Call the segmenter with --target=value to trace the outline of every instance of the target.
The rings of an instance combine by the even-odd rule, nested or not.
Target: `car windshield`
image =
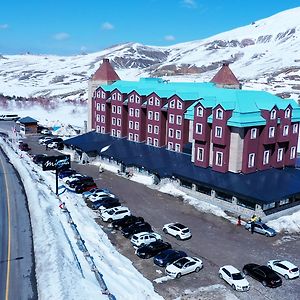
[[[185,229],[181,231],[184,233],[188,233],[189,231],[189,229]]]
[[[188,260],[186,259],[181,259],[174,263],[175,266],[179,268],[182,268],[184,264],[188,262]]]
[[[269,227],[265,224],[261,224],[262,228],[266,230],[270,229],[270,227]]]
[[[232,274],[232,276],[233,280],[242,280],[244,278],[242,274],[240,273],[236,273]]]
[[[300,270],[298,268],[294,268],[290,271],[294,272],[298,272]]]
[[[173,225],[180,229],[184,229],[187,227],[179,223],[177,223]]]

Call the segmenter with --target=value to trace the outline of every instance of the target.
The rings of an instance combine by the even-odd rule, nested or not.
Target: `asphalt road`
[[[283,299],[296,300],[300,299],[300,279],[288,281],[283,278],[283,287],[272,289],[265,287],[260,283],[247,276],[251,286],[249,293],[235,292],[218,277],[218,271],[221,266],[231,264],[241,270],[244,265],[248,263],[266,264],[269,259],[287,259],[300,267],[300,235],[284,235],[280,234],[272,238],[250,233],[242,227],[232,224],[228,221],[210,214],[197,211],[194,207],[184,203],[181,199],[150,189],[142,184],[136,183],[107,171],[99,175],[98,168],[88,165],[79,165],[73,162],[71,166],[84,174],[92,175],[99,187],[107,187],[121,199],[122,204],[128,206],[135,215],[143,216],[163,238],[171,243],[174,249],[183,250],[192,256],[196,256],[202,259],[205,267],[200,272],[184,276],[178,280],[169,280],[162,283],[154,283],[155,290],[166,299],[174,299],[181,295],[186,290],[193,290],[203,287],[220,285],[229,292],[232,297],[234,296],[238,299],[271,300]],[[140,272],[151,281],[164,275],[164,269],[154,265],[152,259],[144,260],[140,259],[134,254],[134,250],[129,241],[116,231],[112,231],[103,221],[97,220],[99,224],[107,233],[112,242],[121,253],[129,258]],[[189,241],[178,241],[174,238],[164,234],[161,230],[164,224],[176,221],[181,222],[190,228],[193,236]],[[222,292],[217,291],[205,298],[203,294],[183,299],[224,299]],[[42,153],[45,149],[29,141],[34,153]]]
[[[7,160],[0,148],[0,239],[1,243],[0,248],[0,300],[20,300],[37,299],[37,292],[35,274],[35,265],[34,261],[32,237],[31,227],[26,198],[22,185],[15,170]]]

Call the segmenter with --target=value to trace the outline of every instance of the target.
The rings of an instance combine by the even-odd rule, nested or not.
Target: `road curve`
[[[29,299],[33,300],[38,299],[36,286],[35,269],[34,255],[31,226],[26,197],[22,184],[17,173],[13,167],[8,161],[1,148],[0,151],[0,243],[0,300],[25,300]]]

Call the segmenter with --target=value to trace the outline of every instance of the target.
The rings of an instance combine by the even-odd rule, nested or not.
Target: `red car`
[[[90,190],[94,188],[97,188],[97,185],[93,182],[88,182],[86,183],[81,184],[83,185],[79,185],[75,187],[75,192],[78,193],[82,193]]]

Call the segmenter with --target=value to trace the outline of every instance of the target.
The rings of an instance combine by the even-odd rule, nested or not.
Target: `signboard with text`
[[[42,166],[43,167],[43,171],[54,170],[63,170],[68,169],[72,166],[71,165],[70,155],[62,155],[58,156],[49,156],[44,158]]]

